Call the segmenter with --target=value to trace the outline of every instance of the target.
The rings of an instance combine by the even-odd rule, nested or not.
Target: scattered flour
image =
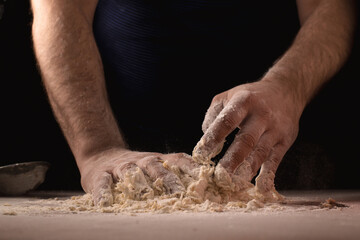
[[[51,199],[31,201],[20,206],[12,206],[6,202],[3,206],[7,208],[3,212],[4,215],[16,215],[20,213],[34,214],[69,213],[93,212],[104,213],[121,213],[125,214],[144,213],[148,212],[155,213],[194,212],[212,212],[235,211],[251,212],[256,210],[275,211],[286,209],[287,201],[273,188],[269,191],[265,192],[251,184],[245,175],[231,175],[220,165],[214,166],[210,159],[198,158],[196,153],[193,153],[193,157],[196,162],[200,163],[200,167],[189,169],[185,166],[177,167],[179,166],[169,165],[168,161],[163,162],[163,166],[174,173],[178,176],[184,189],[183,191],[172,194],[167,194],[166,187],[161,178],[152,181],[137,167],[131,169],[127,171],[122,181],[117,183],[112,186],[112,190],[104,193],[104,199],[111,200],[110,204],[102,202],[95,206],[91,194],[76,196],[63,200],[55,198]],[[319,208],[325,208],[342,207],[331,199],[321,205]],[[270,179],[275,176],[269,176]]]
[[[340,203],[339,203],[333,199],[332,198],[328,198],[327,200],[320,204],[322,205],[319,205],[323,208],[327,208],[330,209],[339,207],[343,208],[341,207],[350,207],[344,204]]]
[[[4,215],[15,216],[18,214],[14,211],[6,211],[2,213]]]
[[[161,179],[157,179],[153,184],[143,177],[142,172],[138,167],[135,172],[130,172],[125,176],[124,180],[114,185],[111,193],[113,201],[110,206],[94,205],[91,194],[86,194],[82,196],[75,196],[68,200],[64,200],[61,205],[66,206],[71,211],[85,211],[115,213],[125,212],[132,213],[148,212],[161,213],[170,213],[179,211],[194,212],[219,212],[237,209],[243,209],[248,211],[263,207],[269,198],[265,199],[264,195],[259,193],[253,185],[248,183],[245,188],[236,184],[228,174],[223,168],[215,168],[214,166],[206,165],[201,166],[200,169],[194,169],[198,172],[192,176],[183,173],[177,168],[170,168],[165,161],[164,166],[168,168],[178,175],[182,183],[185,187],[186,191],[180,194],[166,194],[165,188]],[[282,200],[280,194],[273,192],[271,202]]]
[[[107,201],[101,202],[95,207],[91,193],[80,196],[74,196],[69,199],[62,200],[56,199],[38,200],[35,206],[33,201],[29,206],[23,206],[20,208],[12,207],[15,211],[29,213],[34,212],[49,213],[53,212],[62,213],[98,212],[109,213],[136,213],[151,212],[155,213],[190,212],[216,212],[240,210],[247,211],[252,211],[256,209],[262,208],[266,205],[282,201],[283,197],[274,189],[265,193],[260,192],[254,185],[240,175],[235,175],[231,176],[221,165],[214,166],[210,159],[201,157],[194,150],[193,159],[201,165],[192,169],[185,169],[186,166],[177,167],[179,166],[170,165],[167,161],[163,162],[163,166],[177,175],[181,182],[180,185],[184,186],[183,191],[178,192],[171,194],[167,194],[167,190],[162,178],[152,181],[137,167],[128,170],[122,180],[112,186],[112,191],[107,191],[103,193],[103,199]],[[211,158],[214,154],[209,155]]]
[[[166,160],[163,164],[165,168],[175,173],[179,178],[184,187],[184,191],[180,193],[168,194],[161,178],[156,179],[153,183],[143,173],[140,168],[135,168],[126,173],[123,180],[113,185],[111,192],[104,193],[112,196],[102,196],[106,199],[111,199],[110,205],[100,202],[96,207],[93,203],[91,194],[86,194],[82,196],[76,196],[63,202],[65,206],[69,206],[69,211],[86,211],[116,213],[125,212],[135,213],[144,212],[169,213],[181,211],[190,212],[219,212],[237,209],[241,209],[249,211],[264,207],[265,204],[278,202],[285,199],[274,189],[265,193],[260,192],[256,187],[247,180],[243,179],[240,175],[232,176],[220,165],[214,166],[210,159],[200,158],[196,153],[193,154],[194,160],[200,163],[200,167],[191,170],[185,171],[176,166],[170,166]]]

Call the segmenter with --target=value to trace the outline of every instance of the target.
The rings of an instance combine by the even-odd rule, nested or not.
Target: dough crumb
[[[3,215],[15,216],[18,214],[14,211],[5,211],[7,212],[3,212]]]
[[[137,167],[133,168],[125,174],[123,179],[115,184],[109,189],[103,192],[103,198],[109,200],[110,204],[102,204],[94,205],[92,194],[86,194],[63,199],[55,198],[27,202],[22,206],[15,206],[5,203],[6,209],[2,215],[17,215],[18,213],[33,214],[50,214],[54,213],[67,214],[102,213],[122,214],[134,216],[138,213],[210,212],[226,212],[230,211],[247,212],[251,212],[298,211],[299,209],[290,204],[287,205],[288,199],[286,199],[276,191],[275,187],[269,180],[273,179],[274,175],[270,173],[264,176],[265,187],[256,187],[247,179],[249,178],[238,174],[230,174],[220,165],[209,164],[209,158],[203,158],[199,167],[190,168],[175,166],[166,161],[162,165],[177,175],[183,187],[180,194],[178,192],[170,194],[166,189],[166,185],[161,177],[153,181]],[[330,198],[320,204],[316,203],[315,209],[320,209],[325,208],[330,209],[349,206],[336,202],[334,199]]]
[[[320,204],[321,208],[329,208],[327,209],[337,208],[350,207],[346,205],[341,203],[336,202],[334,199],[330,198],[329,198],[324,202],[323,202]]]
[[[191,173],[185,173],[173,167],[170,167],[166,161],[162,164],[176,174],[184,187],[182,194],[167,194],[162,179],[151,181],[143,175],[140,169],[134,169],[125,175],[123,180],[113,185],[112,190],[106,193],[108,198],[114,199],[111,205],[105,206],[100,204],[96,206],[93,203],[91,194],[86,194],[82,196],[76,196],[64,201],[70,211],[79,213],[83,211],[106,213],[141,213],[150,212],[154,213],[191,212],[220,212],[234,210],[246,209],[246,211],[254,211],[263,207],[267,201],[268,203],[271,195],[271,202],[277,202],[277,200],[283,199],[279,193],[274,189],[270,192],[264,193],[259,192],[254,185],[228,173],[221,165],[216,166],[204,163],[199,168],[195,168]]]

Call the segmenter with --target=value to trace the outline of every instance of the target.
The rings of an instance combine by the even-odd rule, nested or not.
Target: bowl
[[[50,163],[42,161],[34,161],[32,162],[26,162],[13,164],[0,167],[0,194],[3,195],[14,196],[26,194],[28,191],[36,189],[39,185],[43,183],[45,179],[46,173],[50,166]]]

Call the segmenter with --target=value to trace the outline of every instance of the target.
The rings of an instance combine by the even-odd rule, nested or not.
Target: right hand
[[[264,193],[275,190],[274,181],[276,171],[283,157],[295,140],[298,134],[299,122],[304,106],[304,102],[296,94],[297,89],[280,83],[276,77],[269,76],[259,81],[240,85],[215,96],[203,122],[203,136],[195,148],[193,153],[194,159],[200,162],[205,162],[217,155],[222,148],[227,136],[237,128],[240,128],[233,141],[220,161],[217,168],[222,167],[231,175],[234,175],[245,182],[249,182],[258,174],[258,170],[261,168],[260,172],[256,180],[256,185],[257,189]]]
[[[125,174],[130,171],[136,171],[139,167],[142,172],[140,177],[148,176],[153,183],[158,178],[162,179],[166,194],[180,194],[185,191],[185,188],[176,174],[170,171],[163,166],[163,161],[168,161],[169,165],[177,165],[181,170],[186,172],[190,171],[198,166],[189,155],[182,153],[164,154],[152,152],[138,152],[125,149],[112,149],[93,156],[85,161],[83,161],[79,168],[81,175],[81,184],[86,193],[92,193],[94,204],[102,206],[110,206],[113,202],[112,192],[111,188],[113,184],[124,179]],[[149,185],[147,189],[152,189]],[[140,193],[145,195],[145,191]],[[146,181],[143,182],[147,185]]]

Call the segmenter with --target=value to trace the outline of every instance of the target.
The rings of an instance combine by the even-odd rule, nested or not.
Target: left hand
[[[274,183],[275,173],[283,157],[297,137],[298,131],[299,120],[304,107],[302,103],[296,95],[296,89],[291,89],[277,81],[271,81],[274,79],[267,79],[256,82],[240,85],[217,95],[213,99],[204,119],[202,127],[204,134],[194,150],[193,155],[194,159],[200,162],[205,161],[217,155],[221,149],[226,137],[237,128],[240,129],[232,143],[219,163],[228,173],[240,176],[243,179],[250,182],[261,167],[260,173],[256,180],[256,187],[262,192],[267,192],[274,189]]]

